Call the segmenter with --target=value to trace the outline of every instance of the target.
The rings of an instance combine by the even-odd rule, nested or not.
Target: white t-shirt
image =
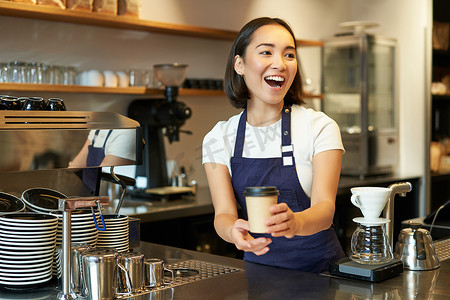
[[[297,173],[302,187],[307,195],[311,196],[313,174],[312,159],[314,155],[327,150],[338,149],[344,150],[339,129],[337,123],[322,112],[319,112],[296,105],[293,105],[291,115],[291,134]],[[227,166],[231,176],[230,158],[234,155],[234,149],[237,129],[241,113],[233,116],[227,121],[220,121],[214,127],[204,138],[202,152],[202,163],[217,163]],[[244,146],[242,156],[250,158],[262,158],[281,157],[281,119],[276,122],[268,126],[262,127],[255,127],[246,123],[246,130]]]
[[[112,155],[126,159],[132,160],[136,160],[136,131],[133,129],[119,129],[115,130],[112,130],[111,134],[106,142],[105,147],[105,155]],[[102,148],[106,138],[109,130],[100,130],[98,135],[95,139],[94,148]],[[91,142],[94,137],[96,130],[91,130],[88,137]]]

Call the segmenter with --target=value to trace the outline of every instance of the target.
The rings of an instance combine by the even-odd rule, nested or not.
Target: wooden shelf
[[[4,2],[0,1],[0,15],[36,19],[50,21],[54,21],[105,27],[135,30],[166,34],[195,37],[219,40],[227,40],[232,41],[238,33],[235,31],[223,30],[196,26],[159,22],[146,20],[125,16],[117,16],[83,11],[71,10],[64,10],[57,7],[22,3]],[[305,40],[297,40],[298,46],[323,46],[323,42],[319,41]]]
[[[117,16],[83,11],[71,10],[66,10],[56,7],[13,2],[4,2],[0,1],[0,15],[51,21],[63,22],[95,26],[113,28],[145,31],[164,34],[204,38],[218,40],[227,40],[232,41],[238,33],[235,31],[223,30],[194,26],[151,21],[125,16]],[[163,95],[163,91],[158,89],[148,89],[144,87],[130,87],[122,88],[82,86],[74,85],[24,84],[0,83],[0,91],[9,92],[45,92],[68,93],[114,94],[159,96]],[[224,92],[220,90],[180,89],[180,96],[225,96]],[[298,46],[323,46],[323,42],[319,41],[305,40],[297,40]],[[305,98],[323,98],[323,95],[305,95]]]
[[[106,94],[142,95],[155,96],[163,96],[164,94],[163,90],[159,89],[150,89],[142,86],[132,87],[101,87],[91,86],[69,85],[32,84],[4,83],[0,83],[0,91],[7,92],[41,92],[74,93]],[[179,94],[182,96],[223,96],[226,94],[221,90],[213,90],[191,89],[180,89]]]
[[[164,96],[164,91],[160,89],[152,89],[141,86],[133,87],[100,87],[92,86],[70,85],[33,84],[5,83],[0,83],[0,92],[6,93],[13,92],[39,92],[62,93],[78,93],[101,94],[113,94],[136,95],[159,96]],[[179,93],[180,96],[218,97],[226,95],[223,90],[190,89],[180,88]],[[304,98],[324,98],[321,94],[317,95],[305,94]]]

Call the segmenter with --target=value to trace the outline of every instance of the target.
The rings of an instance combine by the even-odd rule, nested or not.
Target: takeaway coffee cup
[[[256,233],[265,233],[266,229],[265,220],[269,218],[272,214],[270,212],[269,208],[273,205],[277,203],[279,192],[276,187],[271,186],[263,187],[247,187],[244,194],[246,201],[247,212],[248,216],[248,220],[251,232]]]
[[[360,209],[363,215],[367,219],[375,219],[379,217],[387,202],[389,198],[390,194],[392,190],[390,188],[376,187],[355,187],[357,188],[351,188],[352,197],[351,195],[351,201],[354,205]]]

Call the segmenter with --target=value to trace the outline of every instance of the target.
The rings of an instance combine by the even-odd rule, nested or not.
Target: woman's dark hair
[[[267,25],[281,25],[290,33],[294,40],[295,46],[297,48],[295,36],[289,25],[284,21],[278,18],[261,17],[253,20],[246,24],[240,31],[233,44],[228,58],[225,75],[225,84],[224,88],[227,96],[234,107],[239,108],[245,108],[250,97],[250,95],[246,84],[242,76],[236,73],[234,66],[235,56],[238,55],[243,58],[245,58],[247,48],[251,41],[254,33],[260,27]],[[298,104],[299,105],[303,104],[302,81],[297,62],[297,72],[292,84],[285,96],[284,101],[286,105]]]

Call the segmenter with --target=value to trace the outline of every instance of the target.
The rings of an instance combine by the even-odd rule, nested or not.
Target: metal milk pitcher
[[[87,299],[94,300],[114,299],[118,295],[127,295],[131,294],[131,285],[129,276],[127,270],[118,261],[118,251],[111,249],[94,249],[86,251],[82,255],[83,277],[87,291]],[[119,283],[125,277],[126,288],[125,286],[126,292],[121,292],[121,287]]]

